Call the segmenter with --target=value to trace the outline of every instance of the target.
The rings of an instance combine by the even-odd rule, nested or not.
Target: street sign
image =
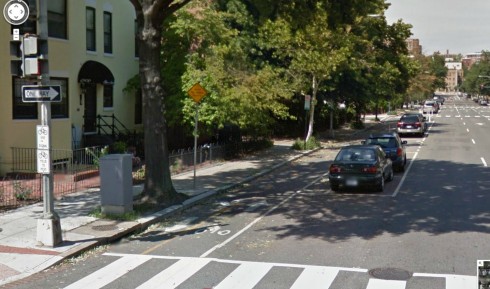
[[[36,127],[37,145],[37,149],[44,149],[48,150],[50,148],[49,143],[49,126],[45,125],[37,125]]]
[[[49,86],[27,85],[22,85],[22,102],[61,102],[61,86]]]
[[[311,98],[311,96],[309,95],[305,95],[304,109],[306,110],[310,110]]]
[[[195,83],[188,92],[188,95],[197,103],[199,103],[202,99],[203,97],[207,95],[207,91],[198,83]]]
[[[37,152],[37,173],[44,174],[50,174],[51,169],[50,152],[49,150],[45,149],[38,149]]]

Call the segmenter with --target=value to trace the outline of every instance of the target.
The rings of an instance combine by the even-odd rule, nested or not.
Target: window
[[[135,57],[139,57],[139,50],[138,33],[138,24],[136,19],[134,22],[134,28],[135,32],[134,30],[135,36]]]
[[[47,10],[48,18],[48,36],[57,38],[66,39],[68,38],[67,33],[67,19],[66,0],[49,0]]]
[[[141,89],[139,89],[136,94],[135,97],[135,121],[134,119],[135,124],[142,124],[143,105],[142,102],[142,93]]]
[[[68,79],[64,78],[57,78],[51,77],[50,80],[50,85],[59,85],[61,88],[61,102],[52,102],[51,105],[51,117],[54,119],[64,118],[68,118],[69,116],[69,104],[68,99],[69,101],[68,90]]]
[[[13,84],[13,119],[37,119],[38,117],[37,103],[25,102],[22,101],[22,88],[21,90],[22,85],[31,85],[36,84],[35,82],[20,78],[14,76],[12,86]]]
[[[111,53],[113,52],[112,41],[112,14],[108,12],[104,12],[103,16],[104,18],[104,53]]]
[[[86,11],[86,49],[89,51],[95,51],[96,49],[96,35],[95,28],[96,30],[95,23],[95,9],[87,6]]]
[[[103,101],[103,107],[106,108],[113,108],[113,84],[111,83],[109,84],[104,84]]]

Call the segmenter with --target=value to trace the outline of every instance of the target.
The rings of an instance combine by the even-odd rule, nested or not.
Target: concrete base
[[[62,242],[62,234],[60,220],[59,218],[51,218],[49,219],[38,219],[37,226],[37,241],[40,242],[44,246],[54,247]]]
[[[101,211],[103,214],[120,215],[127,213],[129,213],[133,211],[133,208],[132,203],[130,204],[126,204],[126,206],[118,205],[102,205],[101,207]]]

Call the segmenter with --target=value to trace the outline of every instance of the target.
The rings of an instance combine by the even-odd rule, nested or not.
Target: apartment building
[[[98,134],[97,118],[106,115],[114,116],[127,128],[131,130],[141,129],[142,108],[140,94],[123,92],[127,81],[138,73],[138,53],[135,41],[135,11],[130,1],[112,0],[46,0],[48,7],[48,32],[50,85],[61,85],[61,101],[51,103],[51,148],[56,149],[70,149],[83,146],[89,136]],[[0,95],[2,100],[0,107],[0,177],[12,170],[13,159],[12,152],[14,148],[36,148],[36,125],[40,124],[40,103],[22,101],[21,89],[23,85],[37,84],[33,81],[25,78],[11,76],[10,61],[15,57],[10,55],[10,41],[13,37],[13,28],[20,28],[20,34],[38,34],[38,30],[36,18],[40,0],[23,0],[29,5],[30,17],[24,24],[15,26],[2,19],[0,23],[0,39],[4,40],[0,48]]]
[[[447,75],[445,80],[446,84],[446,92],[456,92],[461,81],[462,81],[463,75],[462,63],[460,62],[453,62],[449,61],[445,63],[445,67],[449,70],[447,70]]]
[[[411,38],[410,38],[406,40],[407,46],[408,52],[409,50],[410,55],[418,55],[422,54],[422,47],[420,44],[420,43],[419,39]]]

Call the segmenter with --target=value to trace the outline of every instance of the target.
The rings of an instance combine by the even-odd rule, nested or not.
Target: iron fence
[[[52,149],[50,154],[52,162],[53,192],[56,197],[93,188],[100,187],[99,168],[99,158],[108,152],[108,147],[97,146],[72,150]],[[0,179],[0,212],[27,204],[38,202],[42,200],[41,183],[41,175],[37,173],[37,155],[36,148],[22,148],[14,147],[12,151],[12,171]],[[190,148],[170,152],[169,159],[172,174],[179,173],[189,169],[194,165],[194,150]],[[196,165],[217,161],[225,158],[227,146],[215,144],[206,144],[197,148],[196,157]],[[134,155],[133,160],[133,184],[144,182],[144,161]]]

